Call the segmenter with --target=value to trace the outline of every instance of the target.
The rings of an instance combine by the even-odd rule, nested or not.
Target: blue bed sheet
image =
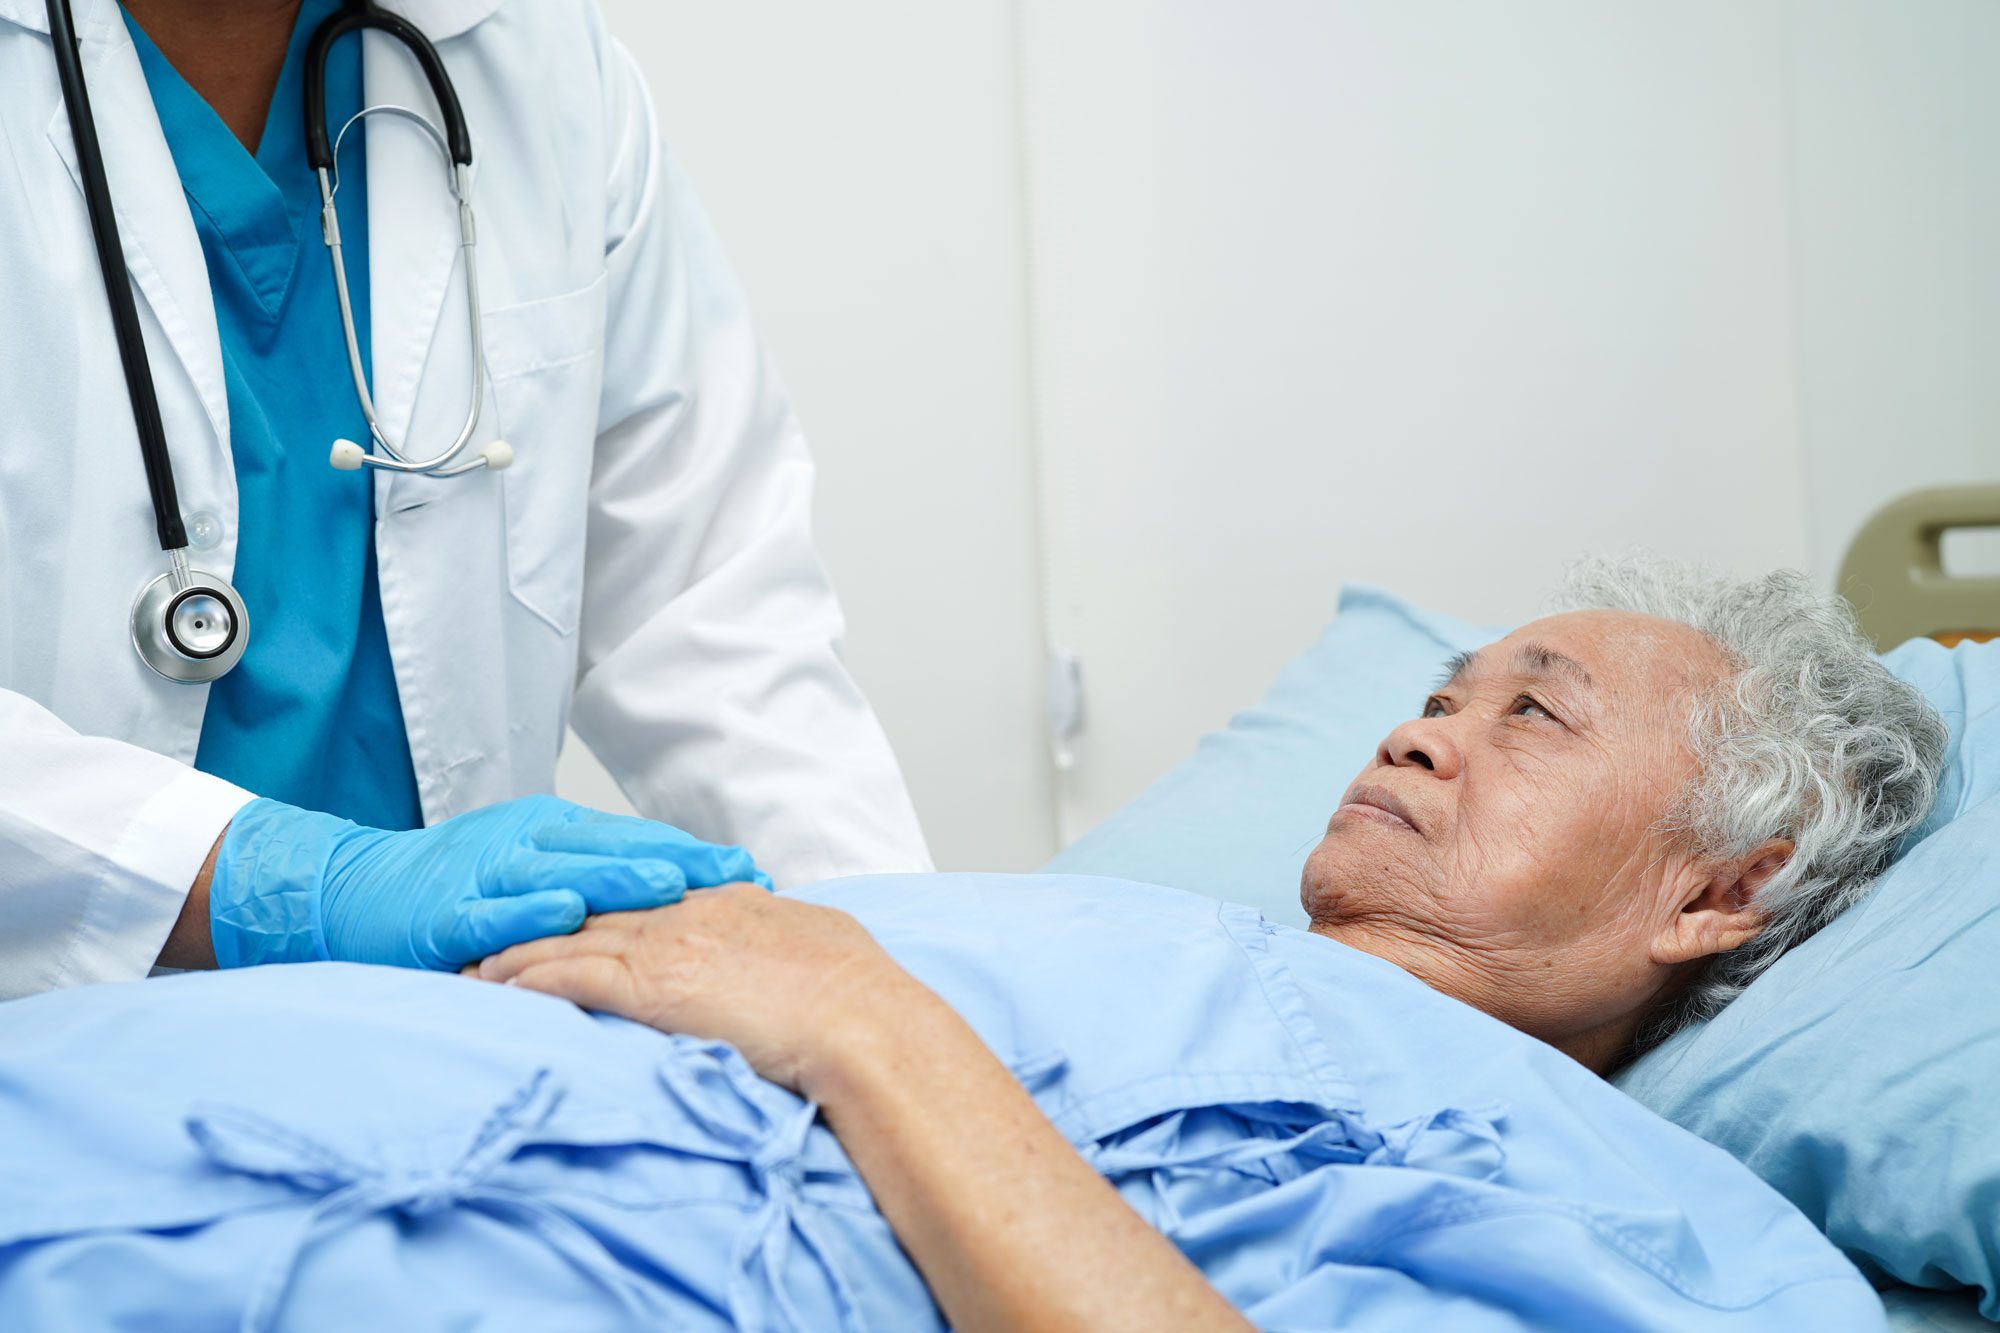
[[[323,963],[88,988],[0,1007],[0,1328],[294,1329],[939,1328],[938,1313],[836,1142],[805,1102],[755,1077],[730,1048],[585,1015],[556,1000],[449,977]],[[908,967],[961,1011],[1085,1157],[1262,1327],[1280,1329],[1881,1330],[1882,1307],[1863,1279],[1798,1213],[1729,1156],[1658,1118],[1558,1053],[1430,990],[1387,963],[1203,897],[1117,881],[1059,877],[943,876],[841,880],[800,894],[850,910]]]

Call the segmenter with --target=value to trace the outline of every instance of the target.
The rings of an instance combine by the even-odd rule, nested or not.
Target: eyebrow
[[[1592,689],[1596,685],[1587,669],[1573,658],[1539,643],[1530,643],[1522,646],[1517,652],[1515,660],[1516,669],[1525,674],[1547,676],[1553,675],[1566,677],[1583,689]]]
[[[1584,689],[1594,689],[1595,683],[1587,669],[1578,661],[1545,645],[1531,642],[1517,650],[1514,661],[1514,668],[1522,674],[1533,676],[1563,676]],[[1475,651],[1460,651],[1447,660],[1436,688],[1442,689],[1461,680],[1477,663],[1480,654]]]
[[[1474,664],[1478,656],[1477,651],[1468,650],[1455,653],[1446,662],[1434,688],[1442,689],[1458,681]]]

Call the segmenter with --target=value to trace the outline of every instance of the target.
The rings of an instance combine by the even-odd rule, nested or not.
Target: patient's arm
[[[1144,1223],[1076,1153],[958,1014],[902,969],[847,914],[741,887],[692,893],[677,907],[593,918],[580,933],[526,944],[481,964],[480,975],[545,991],[673,1031],[729,1041],[764,1075],[816,1100],[951,1324],[964,1329],[1241,1329],[1249,1327],[1172,1245]]]
[[[829,1041],[843,1052],[827,1061],[810,1089],[953,1326],[968,1329],[1240,1329],[1248,1326],[1167,1241],[1143,1222],[1077,1154],[962,1020],[933,996],[892,1029],[855,1030]]]

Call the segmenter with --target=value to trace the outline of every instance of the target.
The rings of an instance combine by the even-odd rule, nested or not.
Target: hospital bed
[[[1843,563],[1839,585],[1856,607],[1864,628],[1884,651],[1918,635],[1933,638],[1948,646],[1967,641],[1988,641],[2000,634],[2000,571],[1990,575],[1954,575],[1944,567],[1943,550],[1945,534],[1962,529],[2000,529],[2000,483],[1923,489],[1898,498],[1876,513],[1857,534]]]

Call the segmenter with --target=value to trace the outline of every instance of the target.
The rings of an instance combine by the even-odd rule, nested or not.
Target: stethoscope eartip
[[[363,448],[352,440],[338,439],[330,449],[329,462],[334,469],[345,471],[356,471],[362,468],[366,454]]]
[[[488,469],[494,471],[502,471],[511,466],[514,461],[514,452],[510,444],[503,440],[496,439],[482,449],[482,456]]]

